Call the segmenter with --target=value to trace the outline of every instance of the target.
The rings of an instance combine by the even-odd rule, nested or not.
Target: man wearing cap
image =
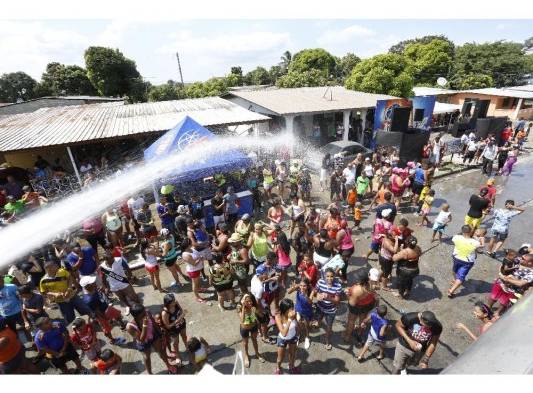
[[[488,210],[490,202],[486,197],[488,193],[487,187],[483,187],[480,191],[478,195],[472,194],[469,200],[470,207],[465,217],[464,224],[471,226],[471,233],[473,234],[476,229],[478,228],[481,223],[484,213]]]
[[[44,266],[46,273],[41,280],[39,286],[40,291],[45,298],[51,303],[55,303],[59,306],[61,313],[68,325],[75,319],[74,309],[81,315],[92,315],[91,311],[77,294],[78,288],[76,282],[71,274],[66,270],[62,268],[54,261],[48,259]]]

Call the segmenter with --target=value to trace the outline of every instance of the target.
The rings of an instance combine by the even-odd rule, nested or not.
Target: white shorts
[[[213,215],[213,219],[215,227],[220,223],[226,222],[225,221],[225,217],[223,213],[222,215],[214,216]]]
[[[321,168],[320,171],[320,182],[324,182],[327,181],[328,174],[328,170],[323,168]]]
[[[313,261],[321,267],[321,268],[329,262],[331,258],[329,257],[324,257],[314,252],[313,255]]]

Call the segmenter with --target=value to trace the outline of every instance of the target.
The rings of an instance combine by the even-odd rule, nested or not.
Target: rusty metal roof
[[[34,112],[8,116],[0,118],[0,152],[17,151],[52,146],[76,144],[114,138],[121,138],[146,133],[167,131],[188,115],[204,126],[217,125],[233,125],[268,121],[268,117],[247,110],[233,103],[218,97],[202,98],[115,106],[107,105],[87,105],[43,108]]]

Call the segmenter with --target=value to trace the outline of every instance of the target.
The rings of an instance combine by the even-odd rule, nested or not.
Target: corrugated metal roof
[[[123,102],[125,98],[115,97],[93,96],[89,96],[83,95],[85,96],[48,96],[35,98],[24,101],[17,102],[11,103],[0,103],[0,106],[7,106],[24,104],[30,102],[46,100],[78,100],[93,101],[97,101],[104,102],[102,101],[117,102]]]
[[[334,86],[330,87],[279,88],[272,88],[247,91],[242,90],[228,92],[225,97],[229,98],[232,96],[241,98],[276,113],[280,115],[285,115],[307,113],[316,113],[375,107],[377,100],[397,98],[387,95],[366,93],[347,89],[341,86]]]
[[[204,98],[116,106],[104,105],[88,105],[42,108],[34,112],[15,115],[0,118],[0,151],[4,152],[58,145],[65,145],[97,140],[129,136],[145,133],[167,131],[188,115],[204,126],[252,123],[266,121],[268,117],[249,111],[233,103],[218,97]]]
[[[520,98],[533,99],[533,91],[526,91],[510,88],[484,88],[480,89],[466,90],[460,91],[464,93],[469,93],[498,96]]]
[[[525,91],[529,92],[533,92],[533,84],[529,84],[527,85],[517,86],[509,87],[509,89],[514,90]]]
[[[457,93],[457,91],[448,89],[446,89],[431,87],[420,86],[418,87],[414,87],[413,90],[415,96],[436,95],[444,95],[453,94]]]

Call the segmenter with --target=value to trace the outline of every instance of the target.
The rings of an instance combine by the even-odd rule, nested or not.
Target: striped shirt
[[[337,295],[340,296],[342,291],[341,283],[335,278],[331,286],[328,285],[325,279],[321,279],[317,281],[316,289],[318,294],[327,294],[329,298],[333,298]],[[329,300],[319,300],[317,304],[320,309],[323,313],[330,314],[334,314],[337,309],[337,305],[333,302]]]

